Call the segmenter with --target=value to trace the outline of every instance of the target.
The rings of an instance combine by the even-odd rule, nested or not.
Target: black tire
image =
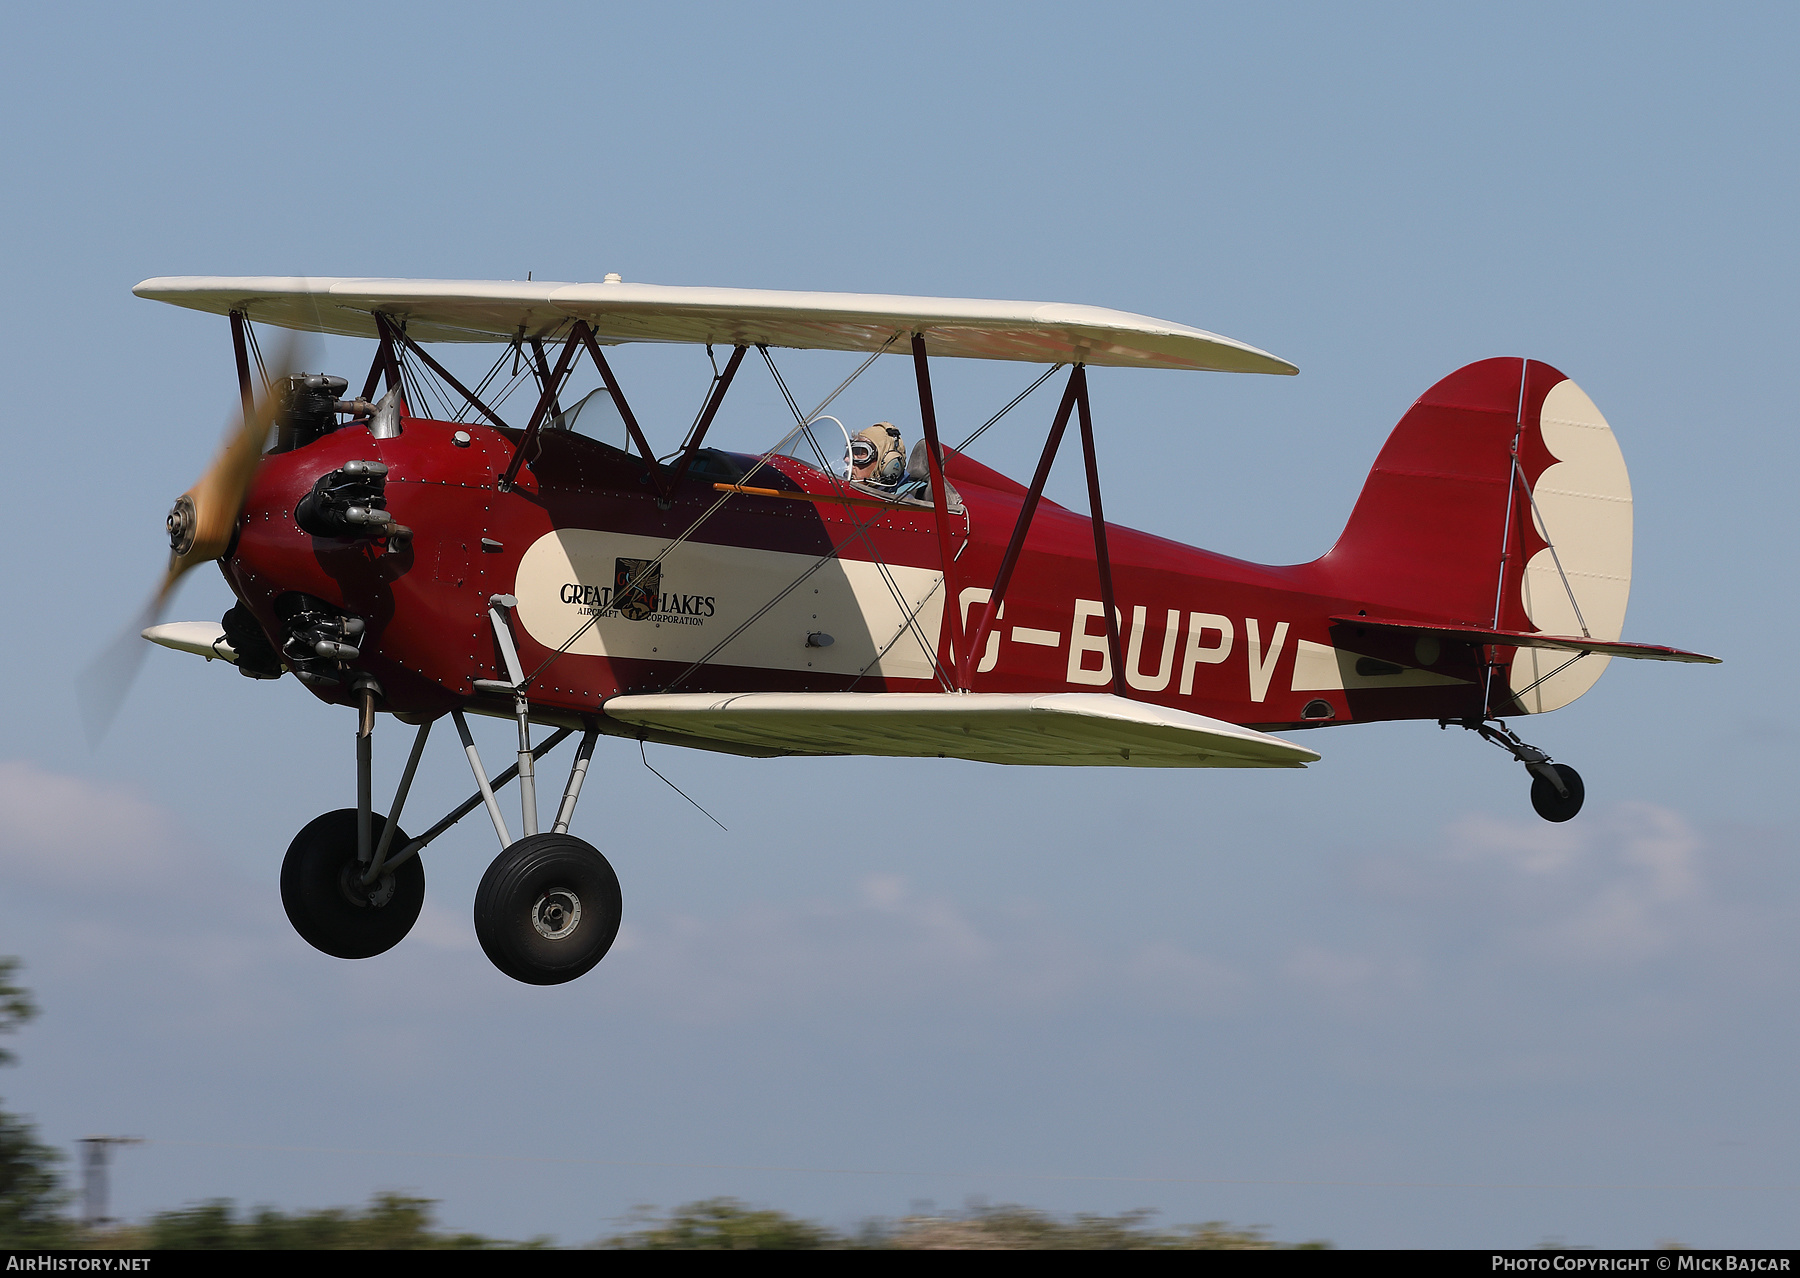
[[[609,861],[593,846],[568,834],[542,833],[520,839],[501,853],[488,868],[477,890],[474,907],[475,930],[483,950],[500,971],[526,984],[551,985],[574,980],[593,968],[604,957],[616,937],[623,909],[619,881]]]
[[[1534,777],[1531,786],[1531,802],[1539,816],[1550,822],[1565,822],[1577,815],[1584,803],[1584,786],[1579,773],[1573,768],[1563,764],[1551,764],[1569,791],[1566,798],[1559,796],[1554,786],[1543,777]]]
[[[425,887],[423,866],[416,855],[365,888],[361,883],[357,860],[357,810],[342,809],[321,815],[302,829],[292,842],[283,863],[280,882],[283,905],[296,932],[313,947],[337,958],[356,959],[371,957],[391,949],[407,935],[422,909]],[[387,821],[380,814],[372,814],[372,838],[378,843]],[[409,842],[403,830],[396,829],[389,855],[396,853]]]

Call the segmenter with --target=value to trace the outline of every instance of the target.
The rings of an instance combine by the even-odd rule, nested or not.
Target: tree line
[[[335,1208],[289,1213],[267,1205],[242,1211],[229,1199],[218,1199],[153,1214],[146,1221],[89,1228],[70,1215],[73,1195],[62,1183],[62,1152],[40,1142],[31,1123],[0,1109],[0,1248],[165,1250],[478,1249],[553,1247],[551,1238],[510,1241],[438,1227],[433,1199],[379,1192],[363,1208]],[[641,1207],[618,1230],[587,1243],[588,1247],[623,1250],[1012,1249],[1146,1249],[1271,1250],[1291,1247],[1268,1239],[1261,1230],[1211,1222],[1164,1229],[1151,1225],[1152,1211],[1059,1216],[1022,1206],[973,1203],[956,1213],[919,1212],[896,1219],[873,1219],[848,1232],[730,1198],[712,1198],[661,1211]],[[36,1002],[18,980],[20,960],[0,957],[0,1036],[11,1035],[38,1014]],[[15,1063],[15,1055],[0,1043],[0,1065]],[[1300,1249],[1326,1248],[1328,1243],[1306,1242]]]

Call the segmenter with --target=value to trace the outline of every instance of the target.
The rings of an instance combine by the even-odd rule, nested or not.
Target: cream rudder
[[[1445,378],[1421,396],[1393,431],[1378,458],[1341,538],[1318,565],[1336,589],[1376,613],[1455,625],[1615,641],[1622,633],[1631,575],[1632,499],[1625,463],[1609,425],[1585,393],[1556,368],[1537,360],[1502,358],[1473,363]],[[1515,649],[1506,680],[1519,712],[1541,713],[1567,705],[1596,683],[1610,658],[1528,647]]]

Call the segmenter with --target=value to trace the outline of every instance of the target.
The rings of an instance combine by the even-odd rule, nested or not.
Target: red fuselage
[[[399,437],[379,440],[357,423],[261,463],[224,573],[263,626],[279,642],[278,597],[301,591],[367,621],[358,666],[381,681],[387,710],[425,717],[483,697],[474,682],[506,679],[488,612],[491,595],[519,595],[518,648],[537,718],[592,717],[613,694],[668,691],[933,691],[945,686],[928,661],[954,672],[952,597],[966,626],[980,619],[1026,489],[965,456],[950,453],[947,472],[966,509],[951,516],[952,585],[924,609],[894,577],[935,582],[942,565],[931,506],[844,504],[845,484],[787,456],[773,457],[746,485],[813,495],[818,501],[735,492],[683,544],[710,567],[686,570],[671,556],[649,615],[631,621],[608,611],[616,554],[657,554],[715,504],[753,458],[707,453],[667,502],[660,502],[641,459],[575,434],[547,431],[511,492],[499,488],[518,435],[484,426],[407,418]],[[970,673],[974,692],[1107,691],[1249,726],[1284,728],[1372,719],[1466,717],[1484,713],[1482,648],[1446,642],[1425,661],[1412,642],[1331,619],[1398,610],[1334,590],[1327,562],[1272,568],[1223,557],[1119,526],[1107,527],[1126,677],[1112,678],[1091,522],[1047,501],[1038,510],[1003,609]],[[918,662],[863,663],[848,651],[835,669],[806,644],[805,599],[822,595],[809,578],[763,621],[746,620],[805,566],[833,555],[853,579],[818,630],[865,629],[891,644],[880,624],[843,617],[878,579],[897,592],[902,625],[931,626]],[[387,510],[414,533],[407,542],[313,537],[294,523],[295,506],[320,477],[358,458],[385,463]],[[576,643],[556,657],[559,638],[599,610],[617,639]],[[777,644],[727,643],[728,626],[791,626]],[[346,694],[315,685],[327,700]]]

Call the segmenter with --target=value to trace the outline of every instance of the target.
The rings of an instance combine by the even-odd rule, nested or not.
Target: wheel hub
[[[396,888],[396,878],[392,872],[384,871],[374,883],[366,884],[362,882],[364,868],[361,862],[352,860],[344,866],[339,875],[339,886],[343,896],[355,906],[378,909],[385,906],[393,899]]]
[[[554,888],[545,892],[532,907],[531,918],[534,929],[547,940],[559,940],[565,938],[575,931],[580,921],[581,913],[581,902],[574,892],[563,888]]]

